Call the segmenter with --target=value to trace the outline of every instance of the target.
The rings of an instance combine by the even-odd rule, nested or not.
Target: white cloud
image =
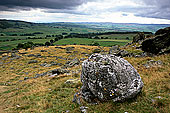
[[[165,18],[162,19],[158,18],[159,14],[160,14],[164,15],[158,11],[156,12],[155,9],[157,5],[157,1],[153,6],[150,1],[147,6],[146,1],[147,0],[120,0],[91,0],[91,2],[85,2],[77,7],[73,9],[42,9],[38,8],[29,10],[22,10],[17,12],[3,11],[1,12],[0,17],[1,18],[12,19],[23,20],[33,22],[104,22],[125,23],[135,23],[154,24],[170,24],[170,20],[169,20]],[[163,14],[167,17],[170,16],[167,14]],[[160,8],[163,5],[159,5]],[[157,15],[157,17],[153,18],[153,17]],[[158,0],[153,0],[156,1]],[[153,12],[154,12],[156,13],[152,13]]]

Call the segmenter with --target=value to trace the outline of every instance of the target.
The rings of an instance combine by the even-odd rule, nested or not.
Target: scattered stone
[[[89,48],[81,47],[79,48],[83,49],[87,49]]]
[[[68,67],[72,67],[76,65],[79,65],[80,63],[79,59],[77,58],[76,58],[71,61],[67,61],[65,65]]]
[[[73,97],[73,102],[79,104],[80,105],[81,104],[80,97],[81,94],[78,92],[76,92]]]
[[[24,80],[30,79],[29,78],[29,77],[25,77]]]
[[[67,110],[64,112],[68,113],[71,111]]]
[[[161,99],[163,98],[161,96],[158,96],[154,98]]]
[[[83,61],[87,58],[81,58],[80,61]]]
[[[87,113],[87,111],[88,107],[84,106],[82,106],[81,105],[80,110],[82,113]]]
[[[83,85],[81,89],[81,97],[88,102],[93,102],[95,98],[97,98],[101,101],[106,101],[110,100],[117,101],[123,101],[130,98],[134,98],[141,90],[143,86],[143,83],[140,76],[137,72],[135,68],[127,61],[122,58],[117,57],[113,55],[108,55],[94,54],[89,57],[89,59],[84,61],[82,65],[81,81]]]
[[[42,57],[41,54],[38,53],[34,56],[37,58],[41,58]]]
[[[160,60],[156,61],[152,60],[149,60],[146,64],[142,65],[146,67],[146,68],[150,68],[150,67],[162,65],[164,63]]]
[[[37,63],[39,61],[35,60],[32,60],[28,61],[28,64]]]
[[[88,54],[84,52],[83,52],[80,54]]]
[[[73,54],[78,54],[78,51],[73,51]]]
[[[109,51],[109,54],[115,55],[118,54],[119,50],[120,52],[120,49],[118,45],[114,46],[112,46]]]
[[[14,68],[12,67],[9,69],[14,70]]]
[[[67,51],[66,52],[67,54],[71,54],[73,52]]]
[[[102,51],[99,49],[95,49],[94,48],[93,53],[100,53]]]
[[[125,57],[129,56],[129,52],[125,50],[121,50],[115,55],[118,56]]]
[[[28,53],[26,52],[19,52],[18,54],[24,55]]]
[[[34,78],[37,78],[42,77],[48,74],[46,73],[48,72],[43,72],[45,73],[37,74],[36,75]]]
[[[136,42],[142,41],[146,38],[145,37],[144,33],[138,33],[137,35],[133,37],[133,43],[138,43]]]
[[[76,48],[74,47],[66,47],[65,49],[68,51],[72,51]]]
[[[55,76],[58,75],[66,73],[69,73],[71,71],[64,69],[59,68],[57,69],[53,69],[55,70],[48,71],[47,75],[50,76],[54,75],[55,73]]]
[[[64,49],[66,48],[60,47],[56,47],[55,48],[60,49]]]
[[[39,52],[47,52],[47,50],[42,50]]]
[[[27,57],[34,57],[36,55],[32,54],[28,54],[30,55],[27,55]]]
[[[14,53],[11,53],[11,57],[14,58],[12,57],[16,57],[18,56]]]
[[[60,56],[56,56],[56,60],[60,59],[65,60],[67,59]]]
[[[11,60],[15,60],[21,58],[21,56],[16,55],[16,56],[11,58]]]
[[[69,79],[64,83],[69,84],[75,84],[81,81],[79,80],[81,79]]]

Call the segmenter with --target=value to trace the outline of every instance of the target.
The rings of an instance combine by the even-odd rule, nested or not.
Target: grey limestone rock
[[[28,61],[28,64],[37,63],[39,61],[35,60],[32,60]]]
[[[136,69],[127,61],[122,58],[113,55],[109,55],[93,54],[86,60],[82,63],[81,83],[82,81],[83,85],[80,92],[83,99],[88,102],[92,102],[96,98],[101,101],[106,101],[110,100],[117,101],[123,101],[130,98],[134,98],[141,90],[143,86],[143,83],[139,74],[138,74]]]

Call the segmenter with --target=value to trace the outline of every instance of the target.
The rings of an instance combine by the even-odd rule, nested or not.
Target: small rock
[[[24,80],[30,79],[29,78],[29,77],[25,77]]]
[[[87,58],[81,58],[80,61],[83,61]]]
[[[11,53],[11,57],[16,57],[17,55],[15,53]]]
[[[66,64],[68,67],[72,67],[76,65],[79,65],[80,63],[79,59],[77,58],[76,58],[71,61],[66,62]]]
[[[68,113],[71,111],[67,110],[64,112]]]
[[[80,79],[69,79],[64,83],[69,84],[74,84],[80,82]]]
[[[27,55],[27,57],[34,57],[36,55],[32,54],[28,54],[30,55]]]
[[[71,54],[73,52],[67,51],[66,52],[67,54]]]
[[[60,47],[56,47],[55,48],[60,49],[64,49],[66,48]]]
[[[82,113],[87,113],[87,111],[88,107],[84,106],[82,106],[81,105],[80,110]]]
[[[81,94],[78,92],[76,92],[73,97],[73,102],[79,104],[80,105],[81,104],[80,97]]]
[[[118,52],[119,53],[115,55],[118,56],[125,57],[129,55],[129,54],[126,50],[122,50]]]
[[[47,72],[43,72],[45,73],[37,74],[36,75],[34,78],[42,77],[43,76],[47,75]]]
[[[93,53],[100,53],[102,51],[99,49],[95,49],[94,48]]]
[[[47,50],[42,50],[39,52],[47,52]]]
[[[78,54],[78,51],[73,51],[74,54]]]
[[[17,54],[21,54],[24,55],[28,53],[26,52],[20,52]]]
[[[35,60],[31,60],[27,63],[29,64],[33,63],[37,63],[39,61]]]
[[[109,54],[113,54],[114,55],[119,54],[117,53],[121,50],[120,49],[118,45],[114,46],[112,46],[109,51]]]
[[[65,49],[68,51],[72,51],[76,48],[74,47],[66,47]]]
[[[17,108],[18,106],[18,108],[22,106],[18,105],[16,105]]]
[[[160,96],[158,96],[154,98],[162,99],[162,97]]]
[[[84,52],[83,52],[80,54],[88,54]]]

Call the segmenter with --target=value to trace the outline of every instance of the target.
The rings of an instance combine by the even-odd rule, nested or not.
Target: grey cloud
[[[157,18],[162,19],[166,19],[170,20],[170,0],[143,0],[143,2],[147,7],[142,10],[138,11],[136,11],[138,12],[134,15],[144,17]]]
[[[88,1],[85,0],[4,0],[0,2],[0,10],[2,11],[18,9],[18,8],[22,10],[25,9],[29,10],[31,8],[41,8],[56,9],[74,9],[75,7],[80,5]]]
[[[140,4],[140,6],[128,6],[128,4],[125,6],[120,6],[113,9],[108,9],[111,11],[109,12],[116,11],[128,13],[132,13],[136,16],[143,17],[155,18],[162,19],[166,19],[170,20],[170,0],[136,0],[135,2],[138,4]],[[141,4],[142,2],[142,6]]]

